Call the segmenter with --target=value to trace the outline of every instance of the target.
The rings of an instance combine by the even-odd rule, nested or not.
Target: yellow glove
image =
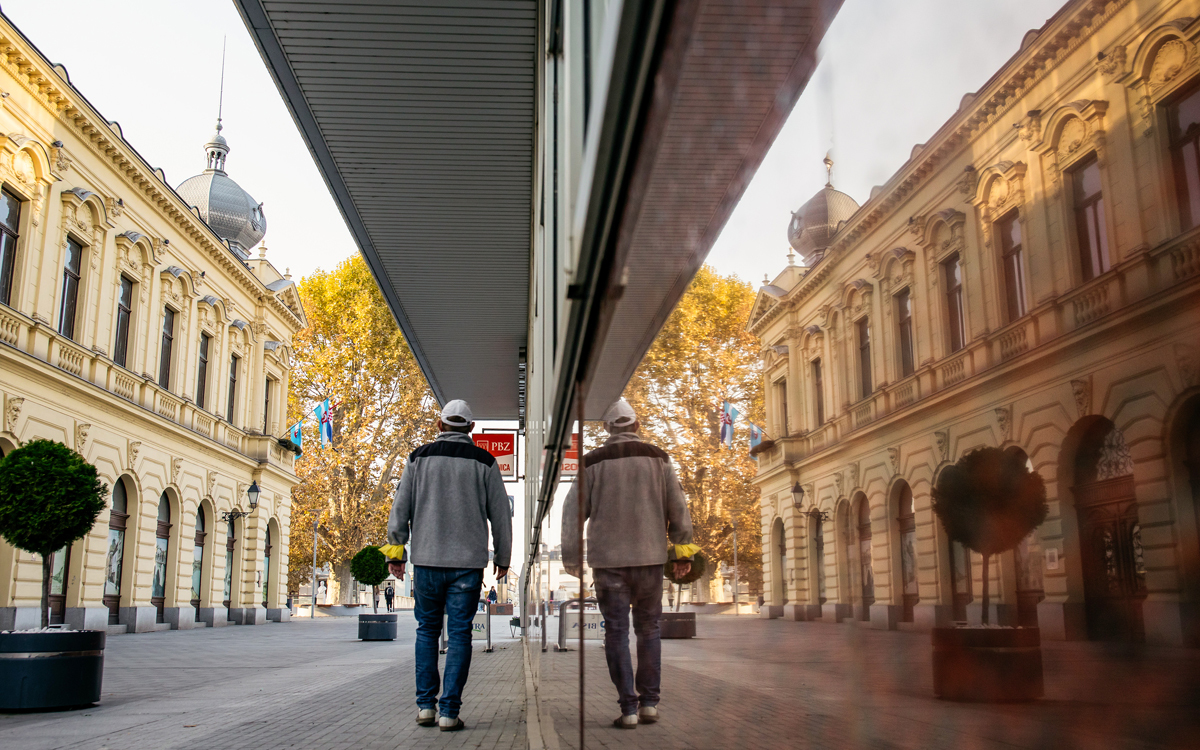
[[[690,558],[701,551],[701,549],[698,545],[692,544],[675,544],[673,548],[675,555],[675,559],[680,560],[686,558]]]
[[[377,548],[390,560],[395,560],[399,561],[404,559],[404,545],[398,545],[387,544]]]

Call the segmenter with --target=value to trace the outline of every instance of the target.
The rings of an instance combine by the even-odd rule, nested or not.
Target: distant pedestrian
[[[676,579],[690,572],[692,555],[699,549],[692,544],[692,527],[686,499],[667,453],[642,441],[637,433],[640,426],[633,408],[621,398],[603,416],[610,437],[601,448],[584,455],[582,474],[570,491],[563,507],[562,560],[568,574],[581,578],[581,596],[585,589],[580,548],[579,485],[584,486],[583,518],[589,521],[587,529],[588,560],[605,627],[604,649],[610,676],[618,691],[621,715],[613,724],[621,729],[636,729],[638,723],[657,722],[661,679],[661,648],[659,620],[662,612],[663,568],[672,559]],[[637,642],[638,667],[634,675],[628,644],[629,616],[631,605]]]
[[[491,587],[487,596],[487,601],[492,604],[498,603],[498,596],[495,587]]]
[[[403,546],[413,543],[415,617],[418,623],[415,652],[417,723],[422,726],[438,725],[443,732],[466,728],[459,716],[462,692],[468,678],[472,652],[472,622],[481,591],[483,573],[488,561],[488,524],[490,520],[496,577],[507,575],[511,552],[511,517],[508,498],[496,460],[490,453],[475,446],[470,435],[475,423],[468,403],[456,399],[446,404],[439,418],[440,433],[434,442],[421,446],[410,455],[395,496],[388,524],[388,566],[395,578],[403,581],[408,554]],[[438,672],[438,643],[445,614],[447,622],[448,651],[446,655],[444,685]]]
[[[395,593],[393,585],[389,582],[384,592],[387,612],[394,612],[394,597]]]
[[[762,606],[764,605],[765,601],[764,595],[760,592],[757,597],[757,611],[761,612]]]

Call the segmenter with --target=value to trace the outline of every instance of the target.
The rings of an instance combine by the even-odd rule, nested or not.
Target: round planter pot
[[[934,692],[938,698],[961,701],[1026,701],[1040,698],[1044,695],[1042,661],[1040,647],[1040,632],[1038,628],[936,628],[932,631]]]
[[[100,700],[103,669],[103,652],[106,636],[105,631],[63,631],[59,632],[16,633],[0,634],[0,711],[35,711],[87,706]]]
[[[660,617],[661,639],[683,639],[695,637],[696,633],[696,614],[692,612],[663,612]]]
[[[359,639],[368,641],[389,640],[395,640],[397,636],[397,614],[359,614],[358,619]]]

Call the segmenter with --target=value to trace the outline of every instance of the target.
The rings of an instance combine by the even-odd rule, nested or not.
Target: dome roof
[[[859,206],[851,197],[827,185],[793,214],[788,229],[788,238],[791,245],[803,258],[810,262],[815,262],[829,245],[841,222],[847,220],[858,210]]]
[[[218,121],[217,132],[205,146],[208,168],[202,173],[187,179],[177,187],[177,193],[190,205],[198,209],[201,217],[221,238],[226,240],[244,258],[248,257],[249,250],[264,237],[267,223],[260,204],[223,171],[229,148],[224,137],[220,135],[221,126]]]

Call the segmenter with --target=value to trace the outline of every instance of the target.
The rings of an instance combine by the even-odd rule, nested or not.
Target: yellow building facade
[[[1046,481],[1050,510],[1046,523],[991,567],[992,622],[1039,626],[1046,639],[1138,639],[1161,644],[1200,644],[1200,125],[1200,3],[1191,1],[1075,0],[1022,41],[1019,51],[978,93],[965,95],[957,113],[861,206],[829,186],[794,214],[788,237],[802,258],[761,289],[747,325],[763,344],[769,443],[759,456],[766,615],[829,622],[857,619],[878,628],[919,629],[981,619],[981,558],[948,539],[931,511],[930,493],[940,471],[972,449],[991,445],[1022,453]]]
[[[247,250],[266,231],[262,210],[223,172],[229,147],[219,132],[207,146],[208,168],[176,190],[123,139],[119,125],[105,120],[70,83],[65,68],[51,65],[5,18],[0,18],[0,183],[0,399],[0,453],[41,437],[67,444],[94,465],[113,492],[91,533],[55,556],[51,603],[55,619],[77,627],[129,632],[286,619],[286,574],[294,454],[276,436],[284,434],[292,336],[305,325],[295,285],[266,261],[264,248],[252,259]],[[41,558],[0,543],[0,629],[38,626]],[[249,487],[261,489],[256,508],[249,507]]]

